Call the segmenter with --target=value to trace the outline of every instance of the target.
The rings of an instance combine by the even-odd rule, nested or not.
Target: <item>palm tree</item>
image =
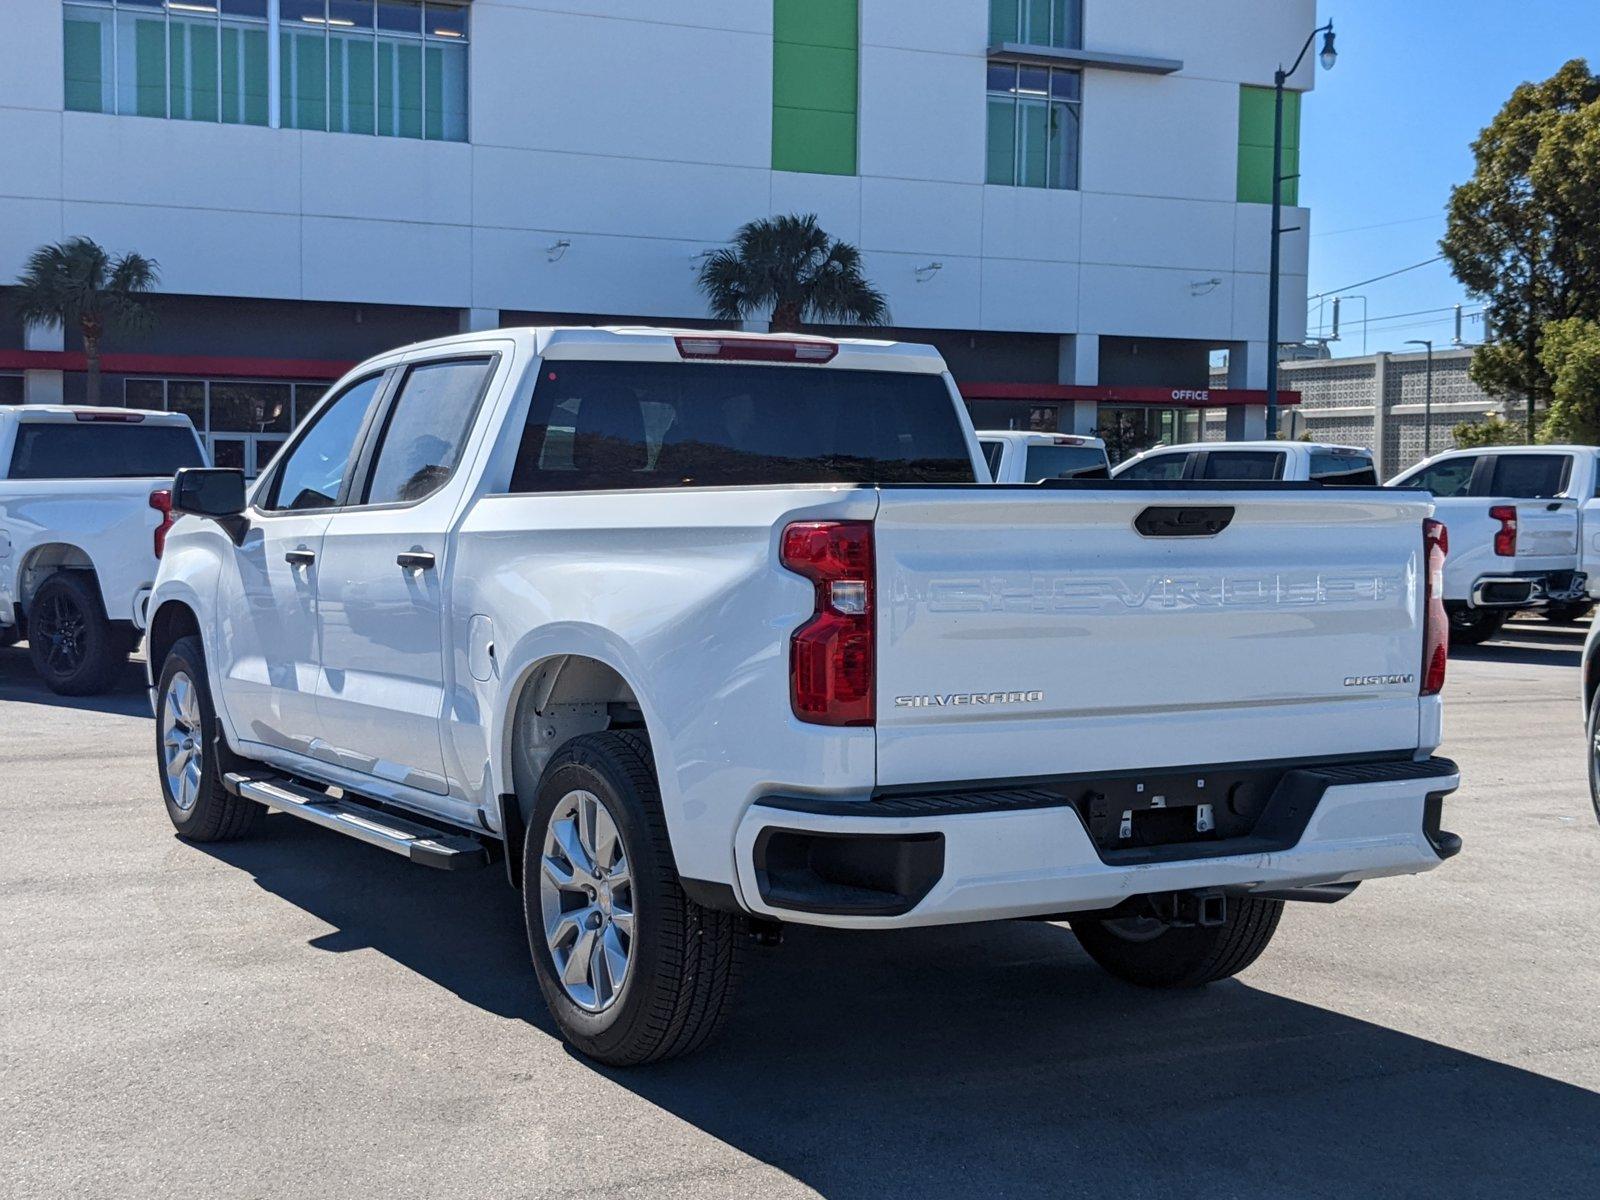
[[[24,326],[76,326],[81,333],[87,368],[87,400],[92,406],[100,401],[100,343],[107,332],[142,332],[153,324],[153,315],[143,297],[158,280],[158,263],[131,251],[114,258],[93,240],[79,236],[58,244],[42,246],[33,252],[16,284],[16,307]]]
[[[863,277],[859,250],[830,236],[820,228],[815,214],[779,216],[748,222],[735,233],[733,247],[716,251],[702,264],[698,283],[708,297],[713,317],[733,322],[770,311],[770,325],[776,331],[796,331],[804,321],[872,325],[886,324],[889,314],[886,299]]]

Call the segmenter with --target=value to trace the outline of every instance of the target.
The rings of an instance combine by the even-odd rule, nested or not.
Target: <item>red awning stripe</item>
[[[311,380],[319,381],[336,379],[352,367],[354,362],[324,360],[226,356],[204,356],[109,353],[101,355],[101,370],[109,374],[176,376],[207,378],[257,378]],[[85,357],[81,351],[0,350],[0,370],[55,370],[69,372],[86,371]]]

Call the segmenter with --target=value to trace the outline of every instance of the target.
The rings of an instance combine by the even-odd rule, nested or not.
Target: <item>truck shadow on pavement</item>
[[[40,679],[33,666],[26,643],[0,648],[0,700],[122,715],[151,717],[143,661],[131,661],[118,670],[109,689],[105,693],[89,696],[64,696],[55,694]]]
[[[1196,993],[1159,994],[1120,984],[1091,964],[1064,926],[1013,922],[886,934],[793,929],[780,949],[749,949],[743,990],[723,1039],[692,1059],[623,1072],[572,1061],[828,1197],[1047,1196],[1319,1197],[1324,1196],[1592,1196],[1600,1170],[1600,1094],[1400,1032],[1232,981]],[[498,868],[458,876],[420,871],[402,861],[276,816],[262,839],[201,848],[254,876],[257,884],[336,928],[310,944],[333,952],[370,947],[478,1007],[555,1035],[529,968],[518,900]],[[530,1029],[528,1055],[560,1052]]]

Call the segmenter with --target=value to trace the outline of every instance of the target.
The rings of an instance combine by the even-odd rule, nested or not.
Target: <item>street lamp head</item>
[[[1325,34],[1319,57],[1324,69],[1333,69],[1337,59],[1337,52],[1335,46],[1335,35],[1330,22]]]
[[[1431,349],[1433,342],[1429,339],[1409,339],[1403,344],[1411,344],[1422,345]]]

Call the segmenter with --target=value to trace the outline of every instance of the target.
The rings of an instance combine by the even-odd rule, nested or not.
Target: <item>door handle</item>
[[[435,565],[435,556],[431,552],[421,551],[405,551],[397,554],[396,559],[397,564],[407,570],[432,570]]]
[[[297,567],[313,565],[316,556],[314,551],[303,547],[299,547],[285,552],[284,557],[285,561],[291,565]]]

